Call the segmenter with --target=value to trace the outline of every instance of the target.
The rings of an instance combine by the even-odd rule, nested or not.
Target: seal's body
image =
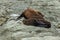
[[[29,8],[25,10],[17,19],[20,19],[22,17],[26,18],[23,20],[23,23],[26,25],[32,25],[42,27],[50,28],[51,27],[51,23],[47,21],[43,18],[45,16],[43,14],[38,11],[37,11]]]

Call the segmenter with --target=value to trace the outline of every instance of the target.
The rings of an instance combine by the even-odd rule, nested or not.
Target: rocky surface
[[[24,38],[21,40],[60,40],[60,37],[56,37],[50,36],[47,36],[43,37],[36,37]]]
[[[29,1],[25,0],[0,0],[0,40],[60,40],[60,1],[58,0],[27,0]],[[50,21],[52,26],[50,27],[52,28],[46,29],[48,28],[37,27],[24,25],[22,22],[22,20],[25,18],[19,19],[21,20],[16,21],[16,19],[24,10],[25,9],[29,7],[35,9],[39,11],[46,16],[44,18],[49,21]]]

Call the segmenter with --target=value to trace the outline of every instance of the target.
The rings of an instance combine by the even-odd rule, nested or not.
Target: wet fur
[[[44,15],[38,11],[37,11],[29,8],[25,10],[17,19],[18,20],[22,17],[26,18],[23,20],[24,25],[25,24],[26,25],[30,25],[42,27],[49,28],[51,27],[51,23],[46,20],[42,17],[44,17]]]

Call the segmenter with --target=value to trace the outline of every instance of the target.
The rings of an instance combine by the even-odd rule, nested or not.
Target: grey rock
[[[44,36],[46,37],[36,37],[24,38],[21,40],[60,40],[60,37],[48,36]]]

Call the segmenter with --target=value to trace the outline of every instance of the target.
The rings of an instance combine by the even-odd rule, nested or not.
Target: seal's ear
[[[36,12],[43,17],[44,17],[44,15],[38,11]]]

